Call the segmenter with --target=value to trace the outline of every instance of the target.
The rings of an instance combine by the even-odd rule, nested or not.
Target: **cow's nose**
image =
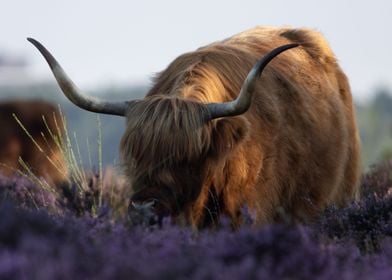
[[[150,209],[154,208],[154,207],[156,203],[156,199],[151,199],[143,201],[132,200],[131,198],[130,205],[136,210]]]
[[[137,225],[150,226],[156,224],[159,220],[155,210],[156,200],[154,199],[150,199],[150,200],[139,202],[141,201],[135,201],[131,200],[128,207],[128,218],[131,225]]]

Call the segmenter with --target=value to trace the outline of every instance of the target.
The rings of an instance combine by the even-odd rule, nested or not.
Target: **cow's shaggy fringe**
[[[210,136],[207,129],[204,126],[205,119],[203,117],[208,113],[206,107],[199,103],[195,102],[190,102],[174,96],[153,96],[141,101],[129,109],[126,130],[121,142],[123,165],[128,170],[127,174],[133,172],[135,177],[146,173],[152,175],[156,169],[169,166],[180,161],[186,164],[199,159],[200,155],[205,155],[210,145]],[[138,163],[136,170],[134,160]],[[139,116],[133,119],[132,116]],[[132,166],[131,170],[128,166]]]

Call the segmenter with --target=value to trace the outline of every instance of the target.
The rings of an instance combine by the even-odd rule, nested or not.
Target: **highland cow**
[[[13,100],[0,102],[0,173],[6,176],[11,176],[15,174],[19,171],[23,173],[31,173],[38,178],[42,178],[49,184],[53,186],[66,180],[67,174],[66,164],[58,142],[63,132],[63,128],[60,114],[58,109],[50,103],[38,100]]]
[[[314,219],[328,204],[344,205],[358,196],[358,181],[360,172],[359,141],[349,83],[328,44],[320,33],[307,29],[257,27],[222,41],[216,42],[180,56],[154,78],[154,83],[144,99],[121,102],[109,102],[86,96],[80,93],[51,54],[37,41],[29,39],[45,57],[65,95],[78,106],[89,111],[126,117],[126,129],[121,141],[120,150],[124,172],[134,191],[131,198],[130,211],[145,211],[146,207],[160,217],[171,216],[174,220],[183,221],[196,227],[213,226],[222,215],[229,217],[235,227],[242,222],[242,208],[246,207],[253,216],[255,224],[263,224],[288,219],[298,221]]]

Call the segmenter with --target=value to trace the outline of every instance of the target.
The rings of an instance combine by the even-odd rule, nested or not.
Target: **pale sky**
[[[260,1],[252,0],[230,1],[199,0],[195,1],[167,0],[163,1],[77,0],[58,1],[54,0],[0,0],[0,51],[4,50],[8,53],[24,55],[28,58],[32,66],[32,72],[41,79],[53,79],[44,60],[25,38],[30,36],[39,40],[52,52],[75,82],[84,89],[92,89],[102,85],[116,85],[147,81],[155,73],[165,68],[176,56],[217,40],[220,40],[257,25],[290,25],[296,27],[304,26],[314,28],[322,32],[330,43],[343,68],[350,79],[355,99],[360,100],[368,96],[379,85],[392,87],[392,1],[385,0],[357,1],[332,0],[326,1],[305,0],[283,1]]]

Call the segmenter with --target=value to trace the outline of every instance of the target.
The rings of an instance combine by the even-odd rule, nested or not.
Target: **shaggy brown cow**
[[[15,174],[17,169],[25,173],[26,171],[19,161],[19,156],[27,164],[32,172],[38,177],[43,178],[51,185],[65,181],[67,172],[66,165],[62,154],[55,142],[55,137],[58,137],[58,130],[62,131],[61,120],[59,110],[51,104],[40,100],[23,101],[19,100],[5,101],[0,103],[0,173],[7,176]],[[42,153],[38,148],[24,130],[17,122],[13,115],[14,114],[31,136],[42,149]],[[45,118],[46,124],[42,118]]]
[[[65,95],[78,106],[90,111],[125,116],[127,121],[120,149],[126,175],[134,190],[131,209],[145,210],[143,205],[148,205],[157,214],[163,216],[169,215],[198,227],[212,225],[222,213],[230,217],[235,226],[241,222],[241,207],[247,207],[254,216],[256,225],[281,220],[282,216],[300,220],[313,218],[329,204],[343,205],[358,196],[359,160],[359,142],[349,84],[325,39],[317,32],[305,29],[258,27],[180,56],[155,78],[154,85],[143,100],[113,103],[91,98],[81,94],[49,52],[37,41],[29,39],[45,57]],[[273,60],[259,78],[260,74],[269,61],[283,51],[286,51]],[[297,44],[301,47],[289,51]]]

